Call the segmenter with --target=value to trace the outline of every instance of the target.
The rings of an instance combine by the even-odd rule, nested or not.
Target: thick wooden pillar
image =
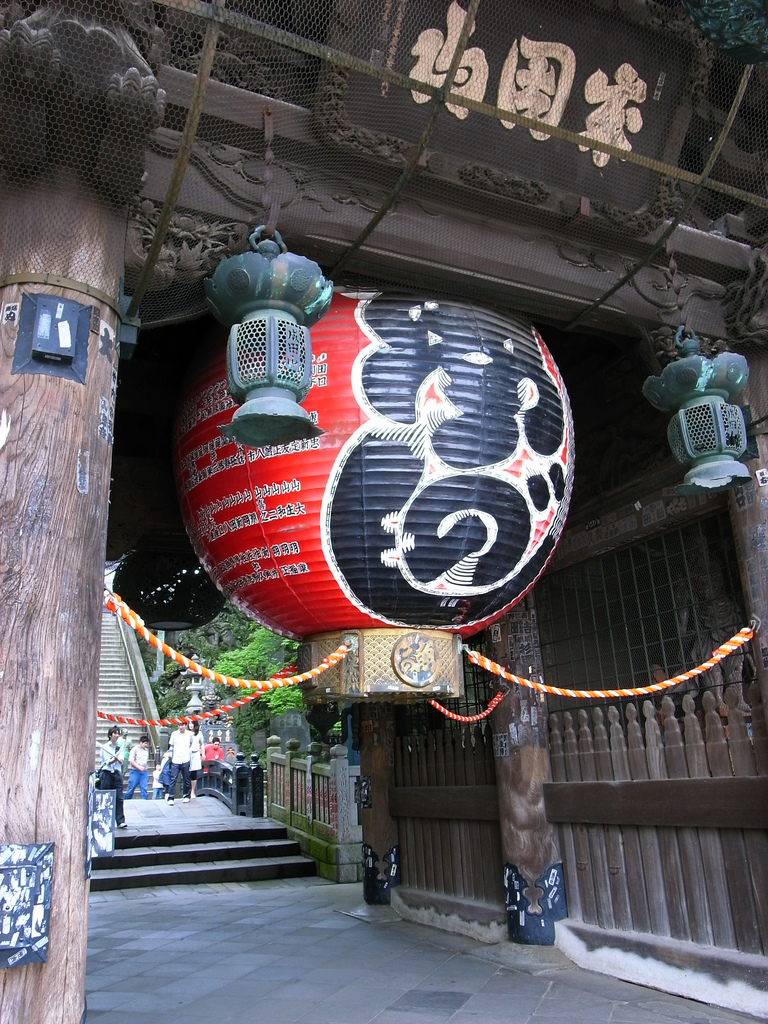
[[[493,737],[509,936],[521,944],[551,945],[554,941],[554,922],[564,917],[566,910],[562,865],[554,826],[547,822],[544,808],[543,787],[550,777],[546,701],[534,690],[514,685],[490,716]],[[535,611],[521,607],[512,611],[498,628],[490,657],[522,677],[527,677],[541,665]]]
[[[360,745],[361,797],[360,816],[363,840],[363,892],[365,901],[370,904],[389,904],[392,886],[400,883],[400,868],[397,823],[389,813],[388,792],[393,771],[394,735],[394,717],[392,704],[371,702],[360,706]]]
[[[760,620],[760,627],[751,645],[763,704],[768,716],[768,436],[758,433],[757,440],[760,458],[747,463],[752,478],[747,484],[732,491],[729,497],[729,506],[740,574],[748,615]],[[740,404],[750,404],[752,418],[759,419],[768,415],[768,351],[759,350],[750,353],[748,358],[750,373],[747,387],[739,399]],[[766,430],[767,421],[758,425],[758,429]]]
[[[93,767],[105,548],[111,456],[111,424],[118,353],[95,333],[89,335],[86,384],[57,377],[11,372],[17,326],[0,323],[0,722],[0,844],[55,843],[48,962],[14,966],[0,973],[0,1020],[1,1024],[79,1022],[83,1013],[89,884],[84,877],[88,776]],[[35,242],[50,236],[50,224],[57,224],[56,257],[48,245],[46,272],[91,285],[117,297],[125,218],[76,188],[66,175],[27,192],[0,197],[0,246],[6,266],[11,252],[17,267],[35,267]],[[0,289],[0,312],[29,292],[52,294],[97,308],[92,323],[115,329],[116,312],[76,290],[41,284],[16,284]]]
[[[164,96],[126,23],[116,18],[102,24],[53,1],[26,19],[20,7],[0,32],[0,105],[9,129],[0,138],[0,314],[32,293],[62,297],[90,308],[86,369],[83,381],[30,372],[31,366],[12,366],[17,340],[17,322],[0,315],[0,794],[0,844],[55,843],[47,963],[27,963],[24,958],[0,973],[0,1024],[78,1024],[83,1014],[89,884],[84,877],[88,776],[93,767],[104,563],[117,358],[114,341],[124,256],[126,207],[141,186],[146,139],[163,118]],[[138,21],[133,23],[146,51],[155,35]],[[52,336],[63,337],[52,321]]]

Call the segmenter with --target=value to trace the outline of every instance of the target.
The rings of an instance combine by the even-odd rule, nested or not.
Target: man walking
[[[116,794],[116,827],[122,829],[127,827],[124,816],[122,776],[122,761],[121,752],[117,747],[117,740],[120,730],[114,725],[108,729],[108,742],[106,746],[100,745],[100,762],[99,785],[101,790],[114,789]]]
[[[169,742],[169,747],[172,751],[168,804],[173,806],[176,782],[180,771],[182,776],[182,788],[183,802],[189,802],[191,789],[190,770],[191,748],[191,735],[187,730],[186,722],[181,722],[177,730],[172,733]]]
[[[138,784],[142,800],[148,800],[148,760],[149,754],[148,745],[149,739],[148,735],[144,734],[139,737],[139,744],[131,748],[129,759],[129,774],[127,788],[124,799],[130,801]]]

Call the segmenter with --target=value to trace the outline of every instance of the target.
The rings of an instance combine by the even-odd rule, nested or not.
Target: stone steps
[[[315,861],[301,855],[298,843],[289,839],[283,826],[272,821],[234,819],[218,826],[177,823],[166,824],[143,835],[132,828],[116,834],[115,856],[94,859],[90,890],[95,891],[169,885],[251,881],[281,878],[315,876]]]
[[[259,881],[283,878],[315,876],[315,866],[313,862],[300,855],[271,858],[211,861],[206,863],[159,865],[132,868],[128,870],[95,870],[91,879],[91,891],[149,887],[168,885],[205,884],[228,882]]]

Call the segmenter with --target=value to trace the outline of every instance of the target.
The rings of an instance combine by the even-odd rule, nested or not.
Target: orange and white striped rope
[[[694,668],[660,682],[638,687],[603,690],[587,690],[562,688],[523,678],[510,673],[501,665],[487,658],[478,652],[465,648],[469,661],[511,682],[536,690],[560,696],[580,698],[606,698],[627,697],[651,694],[658,692],[687,681],[707,671],[754,637],[754,629],[750,626],[742,629],[713,652],[711,658]]]
[[[348,652],[348,647],[343,644],[324,659],[319,666],[302,673],[286,677],[274,676],[267,680],[252,680],[226,676],[206,667],[185,656],[166,644],[148,630],[139,616],[116,594],[105,589],[105,602],[107,609],[118,615],[151,645],[161,651],[164,655],[193,672],[220,684],[227,686],[258,690],[262,692],[278,688],[296,685],[316,677],[343,660]]]
[[[246,696],[231,703],[206,712],[175,718],[152,720],[135,719],[123,716],[114,715],[98,711],[97,716],[101,719],[124,724],[139,726],[160,726],[177,725],[183,723],[189,723],[217,717],[220,713],[235,709],[252,701],[264,695],[264,690],[254,694]]]
[[[436,701],[430,699],[428,703],[433,707],[440,711],[444,716],[452,720],[464,723],[471,723],[478,722],[489,716],[495,708],[503,699],[505,695],[503,691],[499,691],[491,700],[484,711],[475,715],[467,716],[463,716],[452,712]]]

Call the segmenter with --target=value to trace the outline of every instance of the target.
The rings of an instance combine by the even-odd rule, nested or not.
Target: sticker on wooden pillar
[[[527,945],[553,945],[555,940],[555,922],[567,917],[567,911],[562,862],[557,862],[548,866],[532,886],[516,866],[506,862],[504,869],[504,883],[509,937],[514,942]]]
[[[3,305],[2,310],[2,314],[0,321],[3,326],[14,328],[18,326],[20,306],[20,302],[8,302]]]
[[[54,842],[29,845],[12,844],[0,846],[0,969],[36,962],[45,962],[48,958],[48,938],[51,903],[51,885],[53,870]]]
[[[0,448],[1,450],[4,446],[10,433],[11,423],[11,419],[7,414],[6,410],[4,408],[0,414]]]
[[[390,903],[390,888],[400,885],[400,871],[399,848],[398,844],[392,845],[382,858],[367,844],[363,844],[362,850],[363,856],[363,893],[364,901],[370,905],[386,905]]]

